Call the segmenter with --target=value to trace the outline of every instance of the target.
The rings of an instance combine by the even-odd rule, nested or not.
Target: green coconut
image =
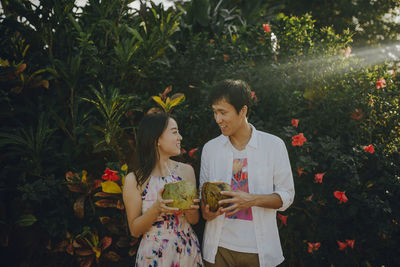
[[[210,211],[215,212],[218,210],[219,206],[218,201],[231,198],[230,196],[225,196],[220,194],[221,191],[232,191],[232,189],[230,185],[226,183],[216,182],[205,182],[202,187],[202,198],[204,202],[204,203],[209,205]],[[229,204],[224,204],[223,207],[225,207],[229,206]]]
[[[194,201],[197,197],[197,192],[195,184],[189,181],[183,180],[175,182],[169,183],[164,185],[164,191],[162,197],[167,200],[175,200],[171,203],[168,203],[167,206],[177,208],[181,210],[190,209],[191,205],[195,205]]]

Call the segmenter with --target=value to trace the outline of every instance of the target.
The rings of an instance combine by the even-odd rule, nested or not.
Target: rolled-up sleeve
[[[279,149],[279,153],[277,153],[277,157],[275,158],[274,175],[273,173],[274,181],[274,193],[277,193],[281,198],[283,204],[277,211],[284,211],[293,203],[294,199],[295,192],[292,172],[288,155],[286,147],[284,142],[280,139]]]

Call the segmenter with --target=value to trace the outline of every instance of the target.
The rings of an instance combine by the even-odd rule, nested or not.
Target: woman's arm
[[[136,179],[133,173],[129,173],[126,177],[125,182],[123,188],[123,199],[127,215],[128,224],[130,231],[131,235],[135,237],[139,237],[148,231],[152,225],[156,220],[161,213],[175,212],[179,209],[167,207],[165,204],[173,201],[171,200],[163,200],[161,196],[162,191],[159,192],[159,196],[157,200],[146,212],[142,214],[142,202],[141,193],[137,185]]]
[[[184,210],[183,214],[187,220],[190,224],[197,224],[199,220],[199,207],[198,202],[199,204],[199,199],[195,199],[195,205],[191,205],[191,209],[188,210]],[[183,167],[183,176],[182,174],[183,179],[187,180],[195,184],[196,184],[195,174],[192,166],[188,165],[189,164],[184,164]]]

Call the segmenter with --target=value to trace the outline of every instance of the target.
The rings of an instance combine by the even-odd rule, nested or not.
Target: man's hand
[[[246,192],[240,191],[220,191],[221,195],[230,196],[231,198],[219,201],[219,205],[221,206],[224,204],[231,204],[227,207],[221,210],[222,212],[226,212],[226,215],[230,216],[241,210],[247,209],[248,208],[254,205],[254,196]]]
[[[212,220],[222,214],[223,214],[222,209],[222,207],[219,207],[217,211],[215,212],[210,211],[209,205],[204,203],[203,199],[202,201],[201,199],[201,205],[202,215],[204,219],[208,221],[211,220]]]

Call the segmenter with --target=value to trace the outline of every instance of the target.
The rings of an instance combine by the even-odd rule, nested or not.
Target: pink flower
[[[271,28],[270,28],[269,24],[264,24],[262,25],[263,27],[264,32],[269,33],[271,32]]]
[[[298,126],[299,120],[297,119],[292,119],[291,122],[292,125],[297,128]]]
[[[367,146],[365,146],[363,147],[364,151],[372,154],[373,153],[375,152],[374,146],[371,144]]]
[[[281,222],[286,226],[287,224],[287,218],[288,216],[281,215],[280,213],[277,214],[278,220],[279,218]]]
[[[295,146],[302,146],[307,140],[304,136],[304,135],[305,134],[301,133],[297,135],[292,137],[292,145]]]
[[[345,194],[345,192],[337,191],[334,192],[335,199],[336,197],[339,201],[339,205],[341,203],[345,203],[349,200],[348,199]]]
[[[380,78],[376,83],[376,88],[378,89],[386,87],[386,82],[384,78]]]
[[[347,243],[339,241],[337,241],[339,248],[339,250],[343,250],[347,247]]]
[[[105,171],[104,175],[101,177],[105,180],[110,181],[116,181],[120,179],[120,177],[116,175],[118,172],[119,171],[114,171],[109,169],[108,167]]]
[[[322,183],[322,180],[325,174],[326,173],[316,173],[314,179],[316,180],[313,182],[318,183]]]
[[[320,242],[314,243],[309,242],[307,243],[308,245],[308,251],[309,253],[313,253],[313,251],[316,251],[320,248],[321,244]]]
[[[313,194],[309,196],[305,199],[308,201],[312,201],[313,195]]]

